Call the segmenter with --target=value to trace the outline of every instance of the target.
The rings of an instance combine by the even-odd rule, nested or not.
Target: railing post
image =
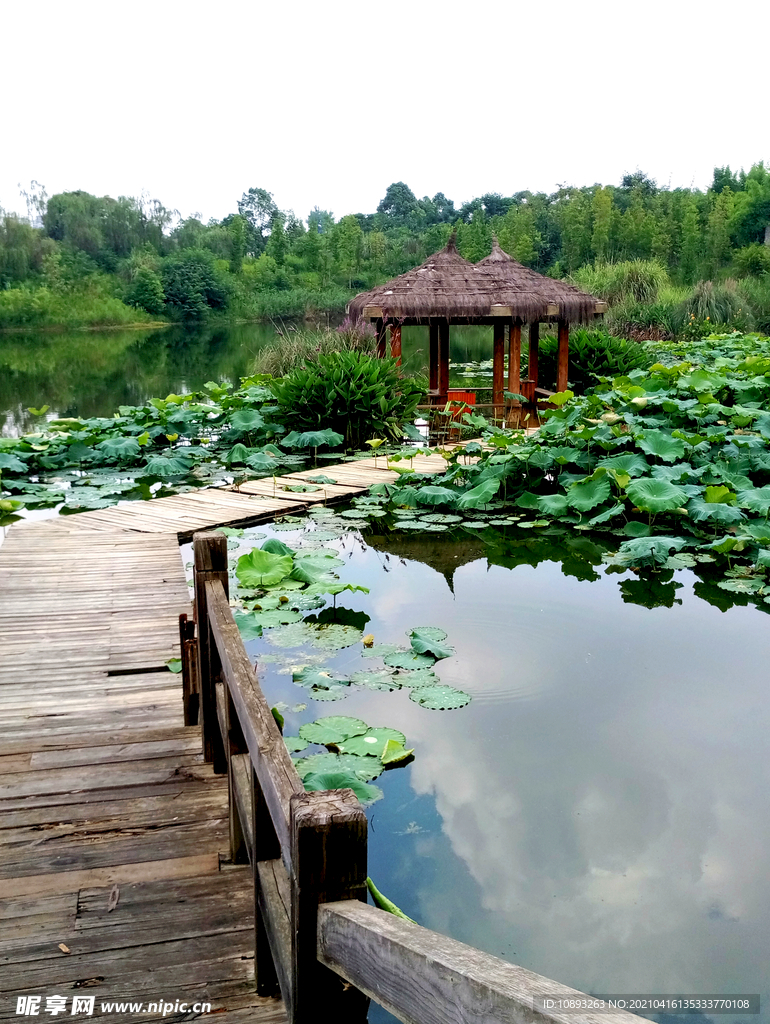
[[[188,619],[187,614],[183,613],[179,615],[180,655],[182,666],[184,726],[193,726],[198,724],[198,708],[197,645],[195,641],[195,624],[193,620]]]
[[[208,762],[212,762],[215,773],[223,774],[228,770],[222,737],[217,718],[216,697],[216,684],[221,674],[221,665],[208,620],[207,603],[205,583],[216,579],[221,580],[226,596],[229,592],[227,561],[227,537],[218,533],[195,533],[193,538],[194,564],[195,610],[198,631],[198,663],[200,682],[199,709],[204,758]]]
[[[252,862],[254,885],[255,957],[255,977],[257,994],[261,996],[274,996],[279,992],[279,986],[274,957],[270,947],[269,937],[265,922],[267,907],[260,880],[259,863],[280,858],[281,849],[263,792],[252,764],[250,769],[253,834]]]
[[[286,1009],[290,1024],[307,1024],[318,1019],[319,1008],[323,1008],[324,1016],[351,1024],[362,1024],[366,1021],[369,998],[318,962],[317,923],[319,904],[341,900],[366,900],[367,848],[367,820],[359,802],[351,790],[333,790],[324,792],[297,793],[291,797],[290,812],[292,878],[291,883],[292,961],[291,1005]]]

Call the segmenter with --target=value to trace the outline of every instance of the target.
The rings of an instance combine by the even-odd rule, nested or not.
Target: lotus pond
[[[389,531],[376,516],[364,524],[360,508],[346,514],[322,509],[302,519],[230,534],[229,542],[236,616],[269,700],[285,718],[284,732],[302,775],[356,770],[369,791],[370,873],[379,889],[418,922],[587,992],[767,992],[766,951],[770,944],[770,877],[767,683],[764,670],[767,620],[762,609],[708,581],[709,562],[648,577],[611,565],[610,545],[560,528],[481,524],[431,523],[437,514],[417,516],[418,529]],[[273,559],[286,559],[279,582],[253,576],[269,567],[249,552],[265,545]],[[396,751],[414,750],[413,757],[382,770],[388,738]],[[414,649],[427,632],[427,654]],[[374,1007],[371,1020],[391,1019]]]

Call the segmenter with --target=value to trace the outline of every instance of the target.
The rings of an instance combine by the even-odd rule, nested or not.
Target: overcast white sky
[[[6,0],[2,7],[0,206],[24,211],[17,184],[40,180],[50,193],[80,188],[97,194],[138,195],[145,190],[185,216],[223,217],[250,185],[271,190],[279,206],[305,217],[315,204],[336,214],[372,212],[392,181],[404,180],[418,196],[442,191],[458,204],[486,192],[551,191],[558,184],[618,183],[622,174],[639,167],[665,185],[707,187],[714,166],[729,163],[734,169],[770,157],[766,52],[770,2],[758,0],[729,5],[687,0],[504,2],[473,0],[462,5],[430,0],[331,0],[280,2],[137,0],[129,4],[99,0],[44,0],[34,3]]]

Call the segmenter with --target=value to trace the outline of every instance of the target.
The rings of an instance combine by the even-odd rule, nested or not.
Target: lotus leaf
[[[336,447],[344,443],[344,436],[328,428],[321,430],[302,432],[292,431],[283,438],[280,443],[287,447],[319,447],[323,446]]]
[[[264,426],[265,421],[260,413],[254,409],[242,409],[237,411],[231,416],[230,423],[231,428],[241,433],[248,433],[259,429]]]
[[[149,457],[145,463],[144,471],[147,475],[156,476],[164,479],[185,474],[189,472],[192,467],[192,463],[187,459],[177,454],[171,457],[167,457],[158,455]]]
[[[478,485],[464,492],[457,502],[457,506],[462,509],[477,508],[488,503],[492,497],[496,494],[499,489],[501,481],[499,477],[485,480]]]
[[[299,685],[306,687],[317,687],[325,689],[335,686],[347,686],[349,682],[347,678],[337,673],[332,669],[319,668],[314,666],[307,666],[299,671],[293,673],[293,681]]]
[[[483,529],[490,525],[488,522],[480,520],[465,520],[462,524],[463,528],[478,529]]]
[[[177,674],[182,673],[182,660],[179,658],[172,658],[168,660],[167,659],[166,664],[170,672]]]
[[[385,657],[385,664],[395,668],[406,670],[416,670],[433,667],[435,660],[432,656],[417,653],[413,652],[401,652],[392,654]]]
[[[6,470],[12,472],[25,472],[27,468],[26,464],[13,454],[0,452],[0,470]]]
[[[400,688],[401,684],[395,677],[393,670],[384,669],[377,671],[371,671],[361,670],[354,673],[351,677],[351,682],[358,685],[377,691],[392,691]]]
[[[289,752],[294,753],[299,752],[307,748],[309,742],[298,736],[284,736],[284,742]]]
[[[649,471],[649,464],[643,456],[635,453],[625,453],[620,455],[612,456],[601,459],[598,463],[598,468],[604,468],[633,477],[641,476]]]
[[[678,551],[687,544],[684,539],[664,536],[651,536],[651,537],[631,539],[622,543],[619,550],[619,555],[629,564],[663,564],[670,555],[671,550]]]
[[[305,622],[297,622],[286,626],[270,630],[266,638],[271,645],[287,648],[300,647],[311,643],[316,635],[315,627]]]
[[[277,538],[268,538],[261,546],[261,550],[278,555],[288,555],[293,557],[296,553],[294,550]]]
[[[440,679],[432,669],[419,669],[412,671],[400,671],[396,676],[396,681],[403,686],[413,689],[424,686],[432,686],[440,684]]]
[[[297,622],[302,618],[299,612],[289,608],[287,603],[285,607],[280,607],[275,609],[256,612],[255,617],[258,623],[264,628],[271,628],[277,626]]]
[[[366,658],[383,658],[406,650],[402,646],[394,644],[381,643],[379,644],[374,644],[370,647],[363,649],[362,656]]]
[[[244,587],[256,587],[277,584],[292,572],[293,564],[291,556],[276,554],[260,549],[253,549],[252,551],[240,557],[237,563],[236,574],[239,581]]]
[[[338,744],[352,737],[367,733],[369,726],[363,720],[345,716],[327,716],[301,726],[299,732],[300,737],[309,742],[326,745],[331,744]]]
[[[364,631],[353,626],[336,623],[318,625],[312,645],[317,648],[331,651],[343,649],[361,641]]]
[[[681,439],[672,437],[660,430],[651,430],[646,432],[637,442],[640,448],[649,455],[655,456],[666,462],[673,462],[684,455],[685,445]]]
[[[568,505],[581,512],[585,512],[603,503],[609,497],[611,489],[610,479],[606,475],[587,479],[572,485],[567,492],[566,500]]]
[[[435,710],[448,710],[460,708],[468,704],[471,699],[470,695],[453,687],[441,684],[443,685],[425,686],[412,690],[409,696],[411,700],[428,709]]]
[[[258,472],[263,471],[273,472],[276,465],[276,458],[268,453],[259,451],[252,454],[245,460],[247,465]]]
[[[447,639],[447,633],[441,628],[433,626],[422,626],[407,631],[407,635],[411,636],[418,632],[427,639],[430,639],[437,642]]]
[[[303,783],[306,791],[325,791],[339,789],[351,789],[363,806],[367,806],[377,801],[384,795],[381,789],[377,786],[364,782],[351,771],[344,770],[342,771],[331,771],[316,773],[309,773],[304,776]]]
[[[740,509],[718,502],[709,502],[698,496],[694,496],[686,506],[691,519],[695,523],[709,521],[725,525],[739,522],[746,517]]]
[[[222,460],[225,464],[230,465],[234,463],[244,463],[251,453],[251,449],[240,443],[237,443],[222,456]]]
[[[449,524],[460,523],[463,517],[449,514],[430,514],[422,517],[424,522],[435,524]]]
[[[256,639],[262,636],[262,623],[257,619],[255,615],[235,610],[233,616],[241,637],[244,642]]]
[[[428,629],[418,629],[411,630],[411,645],[414,651],[420,655],[429,654],[438,660],[450,657],[456,653],[455,649],[449,646],[443,644],[439,641],[433,638],[433,633]]]
[[[119,437],[115,438],[109,438],[99,443],[96,447],[101,451],[109,458],[115,458],[128,461],[134,459],[139,455],[141,450],[140,446],[135,438],[127,437]]]
[[[740,506],[761,515],[767,516],[770,511],[770,485],[766,485],[761,488],[746,489],[738,492],[737,499]]]
[[[311,477],[307,477],[308,482],[319,484],[329,484],[333,485],[338,482],[334,479],[329,477],[323,474],[319,474],[319,475]]]
[[[538,507],[540,512],[556,516],[566,513],[568,506],[567,497],[562,494],[541,495],[538,500]]]
[[[627,489],[628,498],[637,507],[647,512],[654,513],[669,511],[682,507],[687,502],[687,495],[682,489],[664,480],[648,477],[643,477],[632,482]]]
[[[413,760],[414,748],[407,750],[404,745],[393,739],[389,739],[385,745],[381,758],[381,763],[387,768],[392,768]]]
[[[416,493],[416,501],[421,505],[447,505],[452,506],[456,504],[458,499],[458,492],[452,489],[444,487],[432,485],[427,485],[418,489]]]
[[[376,778],[382,773],[383,767],[377,758],[348,754],[338,754],[327,752],[308,756],[294,761],[294,765],[301,779],[311,773],[319,773],[331,771],[351,771],[359,778],[365,781]]]
[[[381,758],[388,740],[394,740],[402,745],[406,742],[404,734],[395,729],[383,727],[369,729],[363,733],[352,737],[339,745],[340,752]]]
[[[610,519],[624,512],[625,508],[623,504],[617,504],[597,514],[588,521],[588,526],[593,526],[605,523]]]

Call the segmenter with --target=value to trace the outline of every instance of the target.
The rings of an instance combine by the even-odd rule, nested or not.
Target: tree
[[[231,273],[236,274],[240,274],[242,270],[243,260],[246,250],[246,223],[242,217],[240,215],[232,217],[229,226],[231,245],[230,264],[229,268]]]
[[[711,189],[712,192],[719,194],[727,187],[734,193],[741,189],[741,185],[737,177],[731,170],[730,165],[725,165],[727,166],[714,168]]]
[[[748,245],[754,242],[762,242],[770,247],[770,170],[761,162],[751,167],[750,171],[742,175],[742,189],[735,196],[733,221],[732,226],[735,237],[739,245]]]
[[[352,279],[360,264],[363,238],[363,233],[355,216],[350,215],[342,218],[335,228],[333,236],[336,249],[338,265],[348,280],[348,287],[352,287]]]
[[[708,256],[709,266],[712,273],[716,273],[720,267],[729,261],[731,249],[730,238],[730,225],[732,216],[734,196],[730,188],[726,187],[719,193],[714,195],[706,229],[706,247]]]
[[[267,243],[265,252],[273,258],[278,266],[283,266],[288,249],[288,243],[284,228],[284,215],[278,211],[274,216],[271,222],[270,234]]]
[[[272,194],[261,188],[251,188],[241,196],[238,202],[238,212],[248,225],[247,238],[248,250],[251,255],[259,255],[265,248],[265,233],[275,216],[279,212]]]
[[[613,203],[611,189],[600,187],[593,193],[592,208],[593,228],[591,240],[591,248],[594,258],[598,261],[605,261],[609,259],[610,253],[610,234],[612,222],[612,209]]]
[[[410,188],[404,182],[398,182],[390,185],[386,191],[385,197],[378,203],[377,212],[397,223],[405,223],[409,217],[415,210],[417,206],[417,200]]]
[[[215,271],[213,253],[203,249],[187,249],[167,257],[164,261],[162,271],[162,284],[168,306],[183,319],[203,319],[211,309],[223,309],[227,301],[227,290],[224,282]]]
[[[164,310],[165,296],[161,281],[157,274],[146,267],[142,267],[137,272],[133,282],[126,296],[126,303],[145,309],[150,314],[160,315]]]
[[[703,243],[699,213],[695,199],[690,195],[684,205],[684,212],[681,225],[681,246],[679,263],[682,279],[687,282],[693,282],[697,275],[702,256],[702,247]]]

